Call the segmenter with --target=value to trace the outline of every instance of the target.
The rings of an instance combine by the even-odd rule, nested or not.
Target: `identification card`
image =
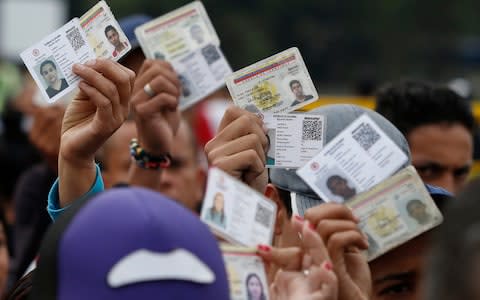
[[[323,150],[304,166],[297,170],[297,174],[326,202],[332,201],[342,203],[357,194],[367,190],[389,177],[408,161],[408,157],[378,126],[368,115],[364,114],[358,118],[323,148]]]
[[[269,290],[264,263],[262,259],[255,254],[256,249],[234,247],[223,245],[221,247],[229,281],[230,289],[230,299],[233,300],[256,299],[269,299]]]
[[[440,224],[443,220],[442,216],[417,173],[414,167],[409,166],[370,190],[346,202],[346,204],[360,220],[359,226],[363,232],[367,235],[369,243],[368,256],[369,261],[374,259],[394,248],[410,240],[424,232]]]
[[[177,73],[182,85],[179,107],[182,111],[225,85],[224,78],[233,72],[219,46],[220,42],[202,3],[197,1],[189,4],[136,28],[135,32],[141,46],[147,58],[165,60],[170,62]]]
[[[291,48],[282,52],[235,72],[225,79],[228,88],[235,104],[240,107],[253,112],[287,113],[302,107],[317,100],[318,95],[298,48]]]
[[[288,114],[273,114],[267,113],[263,115],[264,124],[268,129],[267,135],[269,139],[269,148],[267,152],[267,160],[266,165],[269,169],[278,167],[285,168],[298,168],[304,165],[322,150],[324,141],[325,119],[323,115],[299,114],[292,113]]]
[[[272,241],[276,211],[276,207],[274,203],[246,185],[220,170],[216,168],[209,169],[207,188],[201,212],[201,217],[202,221],[209,225],[213,232],[222,238],[236,245],[255,247],[259,244],[264,244],[271,245]]]
[[[111,59],[117,61],[127,53],[131,48],[131,44],[122,30],[119,24],[113,15],[109,7],[104,1],[100,1],[80,18],[80,23],[86,34],[88,43],[94,50],[97,58]]]
[[[83,63],[96,58],[110,58],[118,60],[130,50],[130,43],[116,21],[105,1],[101,1],[87,12],[81,19],[77,18],[73,19],[56,31],[22,52],[20,55],[26,66],[48,103],[53,103],[60,99],[69,97],[76,93],[80,78],[72,72],[72,65],[78,63]],[[114,47],[115,43],[119,48]]]
[[[23,51],[20,55],[26,66],[39,88],[44,98],[50,103],[56,102],[59,99],[76,90],[80,78],[72,72],[72,66],[76,63],[84,63],[89,60],[95,58],[95,54],[86,41],[86,36],[80,25],[78,18],[75,18],[56,31],[46,37],[34,45]]]

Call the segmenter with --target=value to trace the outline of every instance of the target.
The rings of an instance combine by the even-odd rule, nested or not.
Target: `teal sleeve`
[[[58,177],[49,191],[47,209],[48,213],[54,222],[64,211],[68,209],[69,205],[63,208],[60,208],[59,202],[58,179]],[[103,191],[104,189],[104,185],[99,166],[96,164],[96,177],[94,182],[89,191],[76,200],[77,201],[81,199],[90,197],[94,195]]]

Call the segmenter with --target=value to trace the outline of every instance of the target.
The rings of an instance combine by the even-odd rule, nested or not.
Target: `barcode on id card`
[[[67,35],[66,35],[73,49],[76,51],[84,46],[86,42],[83,38],[78,28],[77,27],[73,27],[68,30],[67,31]]]
[[[257,203],[257,208],[255,217],[255,221],[259,223],[267,228],[269,228],[271,223],[272,217],[272,211],[267,208],[263,206],[259,203]]]
[[[380,134],[373,129],[370,124],[366,123],[362,123],[352,132],[352,136],[366,152],[380,139]]]
[[[321,119],[315,118],[306,118],[303,120],[302,133],[302,140],[306,141],[307,140],[321,141],[322,137],[323,123]]]

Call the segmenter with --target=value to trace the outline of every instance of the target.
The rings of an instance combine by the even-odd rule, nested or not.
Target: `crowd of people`
[[[403,166],[413,165],[424,182],[430,195],[444,215],[443,224],[412,239],[371,261],[365,255],[378,245],[358,227],[359,219],[347,206],[322,199],[291,169],[265,167],[270,143],[264,121],[253,113],[236,106],[219,91],[183,113],[178,108],[182,82],[169,62],[145,59],[132,30],[149,19],[143,16],[123,19],[120,24],[132,44],[132,50],[118,62],[101,59],[73,65],[73,72],[80,77],[79,91],[67,106],[62,103],[45,107],[38,106],[38,93],[32,80],[26,77],[23,89],[8,105],[3,114],[3,132],[0,145],[0,157],[3,167],[0,224],[0,292],[8,299],[230,299],[229,280],[217,238],[198,217],[206,187],[208,167],[216,167],[269,198],[276,206],[273,245],[258,245],[257,253],[265,263],[268,286],[264,286],[257,274],[250,274],[244,283],[248,299],[313,299],[333,300],[386,299],[480,299],[480,291],[475,281],[479,270],[480,230],[477,213],[480,203],[476,198],[480,182],[474,179],[468,182],[473,163],[475,122],[470,103],[448,87],[423,81],[397,81],[386,84],[376,93],[376,111],[350,104],[327,105],[306,113],[326,116],[325,144],[332,140],[361,115],[367,114],[409,159]],[[348,199],[359,192],[340,176],[329,177],[327,185],[333,194]],[[225,225],[224,196],[217,193],[207,216],[213,222]],[[53,93],[64,85],[56,74],[56,64],[46,63],[41,69]],[[406,209],[420,224],[430,221],[422,202],[413,200]],[[115,27],[104,32],[119,54],[124,49]],[[303,94],[301,82],[291,81],[290,86],[299,103],[313,96]],[[204,120],[219,112],[206,109],[212,102],[222,112],[213,131]]]

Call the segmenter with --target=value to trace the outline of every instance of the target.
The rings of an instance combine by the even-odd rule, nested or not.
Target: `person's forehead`
[[[418,127],[411,131],[407,136],[412,154],[413,162],[426,160],[436,162],[443,165],[461,167],[472,160],[473,146],[473,138],[469,131],[463,126],[459,124],[446,125],[440,124],[431,124]]]

